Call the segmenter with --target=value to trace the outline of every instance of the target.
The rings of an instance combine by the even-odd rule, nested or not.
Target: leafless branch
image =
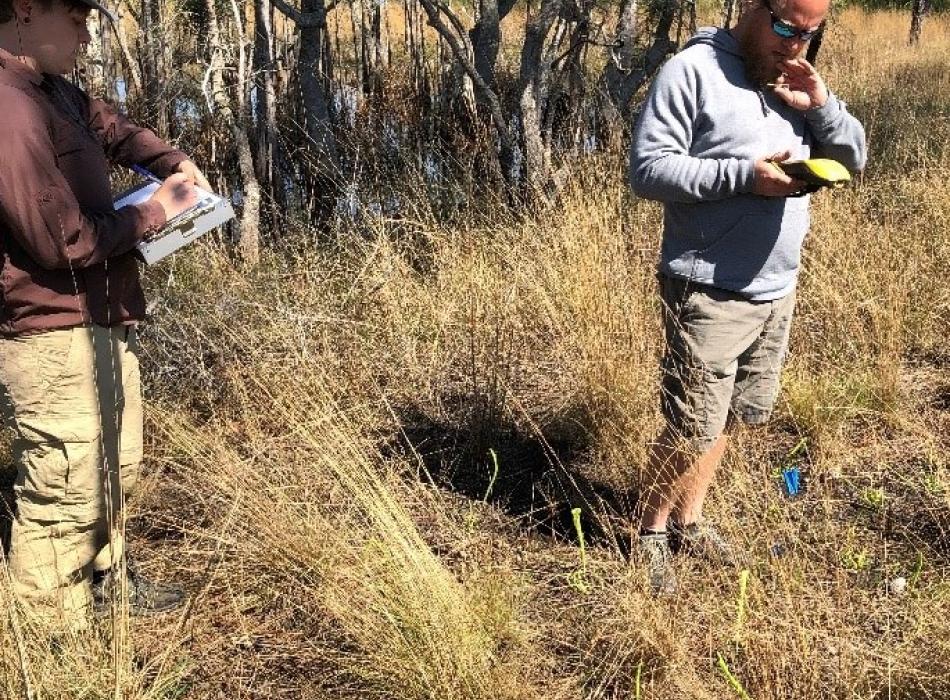
[[[484,95],[488,103],[492,118],[503,142],[510,148],[513,144],[513,138],[505,118],[500,101],[498,96],[479,74],[474,65],[469,48],[467,41],[467,35],[463,30],[460,35],[452,31],[441,18],[443,13],[455,27],[460,27],[461,23],[457,16],[448,8],[435,0],[420,0],[427,15],[429,24],[442,36],[452,51],[453,55],[460,64],[473,83]]]

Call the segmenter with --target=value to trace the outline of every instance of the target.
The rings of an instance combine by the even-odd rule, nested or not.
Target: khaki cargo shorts
[[[795,292],[774,301],[751,301],[736,293],[682,279],[659,275],[660,291],[664,308],[665,350],[663,359],[662,408],[669,429],[699,453],[707,451],[723,431],[730,418],[748,424],[761,424],[768,420],[778,395],[780,372],[786,351],[795,301]]]

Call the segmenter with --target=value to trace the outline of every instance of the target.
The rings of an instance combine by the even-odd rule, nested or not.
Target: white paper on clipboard
[[[190,243],[209,231],[235,217],[230,201],[218,195],[196,187],[198,198],[197,204],[168,221],[162,229],[137,245],[136,253],[147,264],[152,264]],[[160,183],[146,182],[124,193],[114,201],[114,207],[117,211],[123,207],[143,203],[151,198],[155,191],[160,187]]]

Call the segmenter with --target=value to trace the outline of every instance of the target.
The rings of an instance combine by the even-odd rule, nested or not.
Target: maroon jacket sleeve
[[[79,94],[79,98],[87,101],[89,124],[98,135],[110,160],[123,166],[140,165],[162,178],[169,176],[180,162],[188,160],[187,154],[168,145],[149,130],[136,125],[109,104],[101,100],[89,97],[83,92],[74,87]]]
[[[85,268],[129,251],[142,239],[148,230],[160,228],[166,222],[164,210],[158,202],[149,202],[115,211],[83,212],[57,164],[46,115],[38,104],[14,88],[0,85],[0,104],[4,104],[4,121],[8,126],[0,129],[0,213],[10,233],[37,263],[47,269]]]

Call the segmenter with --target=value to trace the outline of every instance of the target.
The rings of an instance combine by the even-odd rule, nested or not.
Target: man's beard
[[[781,71],[777,68],[774,55],[770,52],[763,51],[751,37],[747,35],[741,38],[739,43],[744,61],[746,77],[755,85],[761,87],[773,82],[781,75]]]

